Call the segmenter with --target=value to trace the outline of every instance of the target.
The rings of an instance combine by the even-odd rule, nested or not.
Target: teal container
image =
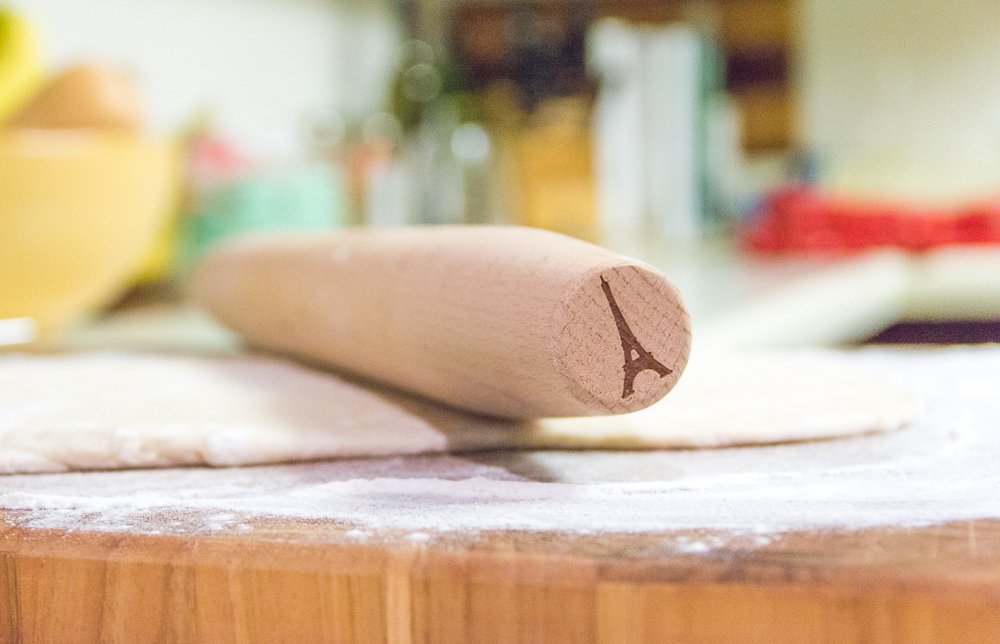
[[[346,222],[346,201],[343,175],[330,166],[313,166],[244,177],[220,183],[202,190],[196,198],[193,210],[182,219],[178,251],[177,274],[184,278],[208,251],[226,239],[248,233],[306,231],[321,231],[343,226]]]

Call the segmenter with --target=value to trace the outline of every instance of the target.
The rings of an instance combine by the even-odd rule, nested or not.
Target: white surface
[[[848,192],[903,197],[924,203],[964,201],[996,194],[1000,172],[1000,88],[993,73],[1000,65],[1000,4],[994,0],[840,0],[804,0],[800,3],[796,86],[801,101],[802,140],[822,156],[825,185]]]
[[[730,353],[699,357],[673,393],[646,411],[624,417],[550,420],[533,425],[475,419],[441,410],[432,422],[405,401],[393,400],[335,376],[285,362],[263,358],[200,358],[150,354],[92,353],[0,357],[0,473],[195,464],[232,465],[342,457],[441,452],[452,446],[466,450],[518,447],[619,448],[700,447],[820,438],[896,429],[919,414],[914,400],[861,370],[837,365],[843,358],[817,353],[767,353],[754,358]]]
[[[14,318],[0,319],[0,346],[7,344],[20,344],[32,342],[36,338],[37,326],[33,318]]]
[[[381,106],[397,48],[393,22],[382,3],[332,2],[321,0],[121,0],[12,0],[9,4],[27,14],[41,34],[46,61],[53,70],[84,59],[123,65],[138,74],[153,129],[166,132],[188,122],[205,107],[219,117],[222,126],[265,148],[282,147],[298,135],[309,110],[333,107],[358,115]]]
[[[914,320],[1000,320],[1000,246],[986,247],[959,247],[938,249],[914,258],[912,276],[907,291],[902,314],[904,318]]]
[[[906,320],[940,321],[1000,319],[1000,245],[943,247],[923,253],[909,253],[893,249],[874,250],[840,258],[790,257],[771,259],[735,256],[730,249],[705,247],[693,252],[631,249],[631,253],[660,267],[679,288],[692,315],[693,340],[696,347],[822,346],[854,342],[871,336],[895,322]]]
[[[902,431],[841,440],[752,448],[636,453],[548,452],[501,455],[396,457],[256,468],[168,470],[0,477],[0,507],[18,511],[7,514],[8,522],[29,528],[183,534],[262,530],[283,518],[315,519],[353,528],[345,538],[364,540],[381,538],[391,529],[413,530],[436,537],[439,533],[500,529],[556,530],[582,534],[688,530],[725,530],[730,534],[684,543],[665,538],[662,547],[704,551],[739,540],[730,533],[757,535],[818,528],[845,530],[881,525],[916,526],[950,521],[1000,518],[1000,397],[1000,349],[959,350],[923,352],[868,351],[843,357],[844,366],[877,372],[901,387],[914,389],[927,402],[927,413],[918,423]]]
[[[830,258],[802,257],[764,258],[737,255],[732,249],[719,246],[658,248],[620,247],[615,249],[649,262],[661,269],[680,290],[692,317],[694,347],[816,346],[850,342],[870,336],[898,319],[913,278],[912,257],[898,250],[879,250],[848,257]]]
[[[770,284],[758,273],[756,283],[706,315],[705,323],[700,327],[699,340],[707,345],[763,346],[817,345],[855,341],[874,334],[898,319],[909,280],[910,267],[905,255],[895,251],[879,251],[853,258],[815,265],[789,263],[781,276],[772,276]],[[729,285],[755,276],[733,266]],[[706,286],[704,291],[718,298],[725,286]]]

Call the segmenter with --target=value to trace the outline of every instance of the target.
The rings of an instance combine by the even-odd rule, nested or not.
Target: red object
[[[792,188],[774,192],[764,203],[760,211],[746,226],[743,237],[746,246],[754,251],[764,253],[799,252],[847,252],[873,248],[891,247],[914,251],[922,251],[937,247],[960,244],[1000,244],[1000,201],[977,204],[959,209],[937,209],[887,202],[852,201],[825,196],[810,188]]]
[[[223,139],[209,135],[197,137],[189,147],[190,170],[194,184],[201,185],[217,181],[223,181],[244,176],[252,172],[257,164],[248,156],[231,143]]]

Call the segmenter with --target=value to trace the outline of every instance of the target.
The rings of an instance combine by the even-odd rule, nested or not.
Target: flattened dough
[[[506,448],[629,448],[705,447],[822,438],[899,428],[918,414],[918,403],[883,381],[852,369],[849,355],[810,353],[768,353],[757,356],[724,355],[694,360],[674,391],[651,408],[626,416],[517,423],[474,417],[401,395],[370,389],[334,375],[276,359],[257,357],[216,358],[128,353],[0,356],[0,473],[206,464],[219,466],[343,457]]]
[[[316,459],[328,457],[403,454],[446,450],[446,437],[421,418],[383,400],[374,393],[330,375],[278,360],[259,358],[202,358],[120,353],[85,353],[47,356],[10,356],[0,358],[0,472],[31,472],[161,466],[193,464],[230,465]]]
[[[773,443],[830,438],[898,429],[921,415],[921,401],[876,376],[851,366],[850,355],[813,351],[785,351],[772,353],[695,355],[675,389],[664,400],[642,411],[612,418],[549,419],[542,422],[528,442],[537,447],[588,447],[635,449],[650,447],[700,448]]]

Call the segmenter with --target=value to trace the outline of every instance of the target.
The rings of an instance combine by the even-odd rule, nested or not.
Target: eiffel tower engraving
[[[639,373],[645,370],[651,370],[657,373],[662,378],[673,372],[654,358],[640,343],[631,330],[615,300],[609,284],[605,278],[601,275],[601,287],[607,299],[618,330],[624,355],[624,376],[622,400],[634,394],[634,380]]]

